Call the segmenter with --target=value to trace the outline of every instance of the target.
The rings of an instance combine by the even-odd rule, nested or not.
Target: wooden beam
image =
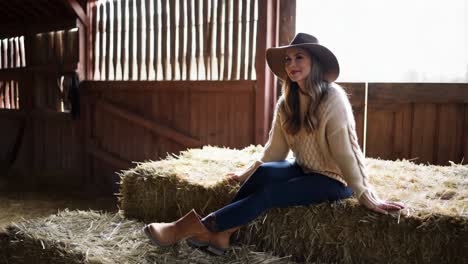
[[[64,30],[73,28],[77,27],[75,19],[67,20],[69,19],[61,21],[49,21],[51,20],[44,21],[39,24],[31,25],[20,25],[12,23],[13,24],[6,24],[0,25],[0,39],[19,36],[26,34],[26,32],[30,32],[32,34],[48,32],[53,31]]]
[[[264,144],[267,138],[269,128],[274,107],[273,104],[273,96],[274,84],[273,75],[266,65],[266,60],[265,56],[267,48],[277,45],[276,37],[277,35],[277,16],[278,0],[265,0],[258,3],[258,19],[257,36],[256,59],[256,69],[257,84],[255,106],[255,144]]]
[[[71,9],[74,13],[85,26],[87,28],[89,24],[89,21],[87,16],[81,5],[79,4],[77,0],[66,0],[67,3],[69,8],[71,8]]]
[[[80,88],[85,93],[108,92],[129,92],[133,93],[144,92],[152,92],[156,93],[166,91],[206,93],[233,93],[237,94],[246,93],[253,93],[255,88],[256,82],[254,81],[243,80],[244,81],[164,81],[135,81],[131,82],[127,81],[114,81],[110,82],[96,81],[85,81],[80,84]]]
[[[119,169],[127,169],[133,167],[133,165],[131,161],[125,160],[107,151],[106,151],[99,147],[94,143],[88,142],[86,150],[87,152],[96,158],[105,162]]]
[[[118,106],[112,103],[102,100],[96,101],[96,107],[100,108],[110,113],[125,119],[128,121],[145,128],[153,132],[158,135],[172,140],[184,146],[189,147],[199,147],[203,144],[197,139],[188,136],[178,131],[168,127],[160,125],[153,121],[142,117]]]
[[[379,105],[385,103],[399,104],[404,103],[468,103],[468,84],[460,83],[368,83],[368,102],[371,104],[375,104]]]
[[[18,80],[22,77],[24,72],[25,72],[25,68],[9,68],[7,69],[1,69],[0,72],[0,80]]]

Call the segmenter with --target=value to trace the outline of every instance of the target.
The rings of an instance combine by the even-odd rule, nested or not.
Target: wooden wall
[[[82,157],[84,153],[82,139],[82,126],[80,120],[73,120],[67,109],[67,100],[68,94],[61,84],[61,77],[79,71],[83,72],[83,43],[79,41],[79,34],[83,34],[84,29],[79,21],[74,18],[62,23],[63,30],[53,31],[43,31],[25,30],[18,33],[20,37],[8,36],[7,41],[19,39],[19,52],[11,52],[3,50],[1,55],[3,61],[11,61],[20,63],[0,63],[0,81],[17,80],[17,92],[10,97],[9,104],[5,103],[1,104],[0,120],[2,129],[0,140],[0,163],[4,169],[0,176],[10,177],[9,179],[26,185],[59,186],[74,188],[82,186],[83,180]],[[12,98],[18,97],[18,103],[11,104]]]
[[[393,160],[398,159],[415,159],[415,162],[445,165],[449,165],[449,161],[468,164],[468,84],[424,83],[368,83],[367,141],[366,150],[367,156]]]
[[[132,167],[131,161],[157,160],[166,157],[168,153],[177,153],[191,147],[200,147],[204,145],[210,145],[240,148],[246,147],[254,142],[255,91],[257,84],[253,81],[175,81],[162,81],[154,82],[148,81],[132,82],[118,81],[110,82],[88,81],[81,85],[85,94],[86,127],[85,136],[88,167],[88,183],[97,186],[117,181],[116,171]]]

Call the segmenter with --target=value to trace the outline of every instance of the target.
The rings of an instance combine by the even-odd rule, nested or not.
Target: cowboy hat
[[[286,55],[286,50],[289,48],[302,48],[310,52],[320,63],[323,69],[323,78],[325,81],[332,82],[338,78],[339,74],[339,65],[336,57],[329,49],[319,44],[318,39],[311,35],[303,33],[298,33],[294,38],[289,45],[271,48],[267,49],[266,54],[267,62],[272,72],[278,77],[284,81],[287,77],[284,62]]]

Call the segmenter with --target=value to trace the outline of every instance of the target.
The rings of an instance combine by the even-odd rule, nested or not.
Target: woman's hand
[[[232,184],[241,183],[244,181],[245,181],[245,177],[242,173],[236,172],[231,172],[226,175],[227,177],[227,181]]]
[[[369,209],[376,212],[384,214],[388,214],[390,210],[391,211],[394,211],[404,209],[405,207],[403,204],[395,202],[390,202],[384,201],[378,198],[372,191],[368,190],[366,190],[361,196],[359,200],[359,202],[365,206]]]

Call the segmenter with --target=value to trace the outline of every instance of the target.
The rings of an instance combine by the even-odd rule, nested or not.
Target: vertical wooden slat
[[[22,52],[22,66],[25,67],[26,65],[26,59],[25,42],[25,37],[23,37],[25,36],[21,37],[21,43],[20,41],[21,46],[20,48]],[[0,62],[1,64],[1,60],[0,58]]]
[[[407,103],[406,104],[400,105],[397,110],[395,114],[394,144],[392,157],[401,158],[411,159],[410,152],[411,154],[411,133],[412,119],[413,109],[411,104]]]
[[[241,52],[240,59],[240,72],[239,79],[244,80],[245,78],[245,72],[246,64],[247,62],[245,58],[246,54],[246,48],[247,50],[246,44],[247,38],[246,40],[247,34],[247,0],[242,0],[241,21],[241,25],[240,48]]]
[[[9,58],[10,64],[9,62],[10,68],[14,68],[16,67],[15,62],[15,55],[14,42],[14,38],[9,38],[8,41],[9,45],[8,46],[9,54]]]
[[[171,0],[169,1],[170,25],[170,54],[171,74],[171,80],[175,80],[176,76],[176,32],[177,28],[176,23],[176,0]]]
[[[167,48],[168,32],[168,25],[167,0],[161,0],[161,9],[162,13],[161,18],[162,31],[161,42],[161,54],[162,70],[163,80],[168,80],[169,78],[167,71],[167,66],[168,62],[167,57],[168,52]]]
[[[386,159],[390,159],[393,151],[394,140],[393,139],[394,115],[394,111],[384,111],[372,108],[369,108],[367,118],[368,125],[367,126],[367,142],[375,142],[372,144],[366,144],[366,155],[370,157]]]
[[[225,0],[225,7],[224,12],[225,10],[224,21],[224,52],[224,63],[223,80],[227,80],[229,77],[230,62],[231,52],[229,46],[231,40],[230,39],[230,31],[231,9],[231,5],[232,1],[230,0]]]
[[[15,92],[16,88],[15,81],[11,80],[13,81],[10,81],[10,109],[15,109],[16,107],[15,102],[16,94]]]
[[[17,37],[15,39],[15,48],[17,52],[16,53],[16,67],[20,67],[22,66],[21,63],[21,59],[24,55],[22,53],[20,49],[20,39],[21,38]]]
[[[100,28],[99,32],[100,36],[100,52],[99,56],[100,68],[99,72],[100,78],[100,80],[106,80],[105,73],[105,45],[106,40],[105,39],[105,30],[106,32],[105,23],[105,15],[104,17],[105,11],[105,6],[106,5],[102,4],[99,7],[100,19],[100,23],[99,21]]]
[[[149,79],[151,72],[151,68],[152,64],[151,60],[151,56],[150,56],[152,48],[151,47],[151,40],[155,37],[151,33],[152,26],[153,24],[151,20],[151,2],[156,2],[153,0],[146,0],[145,7],[146,14],[145,15],[146,35],[146,44],[145,48],[146,50],[145,54],[146,62],[146,80],[150,80]]]
[[[105,55],[106,62],[105,60],[106,68],[106,72],[105,76],[106,80],[111,80],[112,75],[111,72],[113,70],[111,58],[112,53],[111,48],[112,39],[111,38],[111,31],[112,33],[111,22],[112,19],[111,14],[111,9],[110,2],[108,2],[104,5],[106,6],[105,13],[106,13],[105,17],[106,21],[105,20],[106,44],[106,51],[105,49],[106,57]]]
[[[18,109],[22,108],[20,106],[22,102],[21,101],[21,94],[20,85],[21,81],[16,81],[16,93],[15,104],[17,109]]]
[[[135,72],[134,65],[135,58],[134,55],[134,47],[135,43],[134,36],[135,32],[134,31],[135,21],[134,23],[135,9],[135,1],[137,0],[130,0],[128,4],[129,16],[128,40],[129,40],[128,50],[129,54],[128,58],[128,64],[129,80],[134,80],[134,75],[135,77],[134,70]]]
[[[192,80],[191,76],[192,56],[192,38],[193,32],[192,9],[192,0],[186,0],[187,20],[187,37],[186,58],[186,79],[188,80]]]
[[[413,124],[411,137],[412,147],[412,151],[411,156],[419,159],[415,161],[419,163],[433,162],[434,145],[435,129],[435,123],[436,109],[435,105],[431,104],[420,103],[415,105],[413,116]]]
[[[214,52],[214,45],[215,25],[215,19],[216,21],[215,13],[216,11],[215,6],[216,0],[211,0],[210,3],[210,18],[208,28],[208,41],[207,39],[208,44],[206,56],[207,56],[207,67],[206,71],[208,72],[209,70],[209,76],[210,80],[214,80],[213,76],[214,68],[215,68],[213,64],[215,55]]]
[[[217,67],[217,74],[218,80],[221,80],[221,62],[222,60],[221,55],[222,57],[221,41],[222,35],[221,37],[223,27],[222,22],[223,0],[218,0],[217,5],[217,26],[216,47]]]
[[[121,50],[121,54],[120,56],[121,60],[122,76],[122,80],[128,80],[128,62],[127,57],[128,59],[127,53],[129,49],[126,47],[128,41],[129,35],[128,30],[128,19],[127,15],[128,9],[128,1],[126,0],[121,0],[120,4],[121,16],[120,15],[121,21]]]
[[[143,24],[143,14],[144,16],[143,10],[143,6],[144,2],[142,1],[136,1],[137,3],[136,8],[137,6],[137,29],[136,27],[137,33],[137,42],[136,46],[137,56],[137,72],[138,80],[142,80],[143,78],[143,62],[142,51],[143,47],[142,46],[143,42],[142,38]]]
[[[10,109],[11,108],[10,97],[10,83],[9,81],[5,81],[5,91],[4,89],[5,102],[4,104],[6,109]]]
[[[113,36],[113,58],[112,56],[113,62],[113,66],[114,80],[117,80],[117,76],[121,74],[119,68],[120,67],[118,57],[118,53],[120,53],[122,49],[119,45],[119,41],[118,37],[120,32],[118,30],[120,22],[120,17],[118,11],[118,7],[120,3],[116,1],[113,1],[113,30],[112,28]]]
[[[153,30],[154,40],[153,49],[154,51],[153,64],[155,75],[155,80],[157,80],[159,67],[158,69],[159,53],[159,49],[160,45],[159,40],[159,22],[160,16],[157,11],[160,11],[159,0],[154,0],[153,3],[153,10],[154,14],[153,21]]]
[[[468,164],[468,137],[465,135],[468,135],[468,104],[464,104],[464,116],[463,120],[462,145],[463,150],[462,154],[463,164]]]
[[[91,25],[93,30],[92,35],[92,43],[93,51],[92,56],[93,74],[93,78],[94,80],[98,80],[100,79],[99,74],[99,59],[98,55],[99,49],[100,46],[98,41],[99,37],[100,28],[98,23],[97,20],[99,10],[99,6],[95,3],[92,8],[92,15],[93,13],[92,21],[92,25]]]
[[[19,109],[20,108],[19,105],[19,81],[13,81],[14,87],[14,101],[15,109]]]
[[[200,50],[201,44],[200,29],[203,25],[200,24],[200,3],[202,6],[202,10],[206,9],[205,4],[206,0],[202,1],[194,1],[194,20],[195,26],[194,30],[195,38],[195,55],[196,73],[197,71],[196,78],[197,81],[200,77],[201,66],[200,63]]]
[[[255,1],[257,0],[250,0],[249,13],[249,32],[248,51],[248,74],[247,76],[248,80],[252,80],[253,66],[254,56],[253,58],[254,40],[255,22],[254,24],[256,10],[255,9]]]
[[[9,55],[8,50],[8,39],[5,39],[3,42],[3,49],[4,59],[3,68],[9,68],[9,61],[8,57],[9,59],[8,53]]]
[[[234,1],[233,4],[233,29],[232,33],[233,37],[233,41],[232,46],[233,46],[232,53],[232,61],[231,80],[236,80],[238,79],[237,74],[238,76],[238,53],[239,31],[239,17],[240,1]]]
[[[210,3],[210,23],[208,29],[208,41],[207,55],[208,53],[207,60],[208,67],[205,71],[209,72],[209,76],[210,80],[214,80],[213,74],[216,67],[215,68],[214,62],[215,52],[214,54],[215,47],[215,43],[214,38],[216,31],[216,10],[215,6],[216,4],[216,0],[211,0]]]
[[[440,118],[437,125],[438,129],[438,134],[436,140],[436,146],[438,146],[436,156],[436,163],[440,165],[450,165],[448,161],[452,161],[456,163],[460,163],[462,158],[462,153],[463,135],[468,136],[467,134],[463,134],[463,120],[464,112],[463,104],[441,104],[438,109]]]
[[[184,72],[183,69],[185,65],[184,55],[185,53],[185,38],[184,34],[185,22],[185,0],[179,0],[178,4],[179,8],[178,11],[179,17],[178,34],[179,32],[178,44],[178,48],[179,52],[178,56],[179,68],[180,80],[184,79],[183,74],[184,76]]]
[[[12,68],[16,66],[13,63],[13,55],[14,57],[13,45],[12,40],[14,39],[9,38],[7,41],[8,45],[7,48],[8,60],[8,64],[7,68]]]
[[[274,79],[272,74],[266,66],[264,55],[267,48],[275,45],[276,35],[275,37],[276,28],[277,0],[265,0],[258,2],[258,14],[256,9],[254,12],[254,18],[258,18],[258,27],[252,34],[256,45],[253,56],[255,59],[255,75],[257,79],[256,100],[255,104],[256,108],[255,112],[256,114],[255,122],[256,126],[256,143],[264,143],[267,137],[273,111],[273,106],[272,102],[273,98],[271,91],[274,86]],[[256,39],[256,32],[262,32],[262,34],[258,34],[258,39]],[[256,56],[257,51],[262,56]]]
[[[202,15],[203,19],[202,21],[202,25],[200,25],[200,21],[197,17],[198,23],[197,21],[197,25],[201,26],[202,28],[198,29],[197,28],[197,33],[199,33],[200,29],[202,30],[203,38],[203,45],[202,47],[198,47],[198,45],[202,45],[201,44],[197,39],[197,53],[197,57],[200,56],[200,49],[202,49],[203,55],[203,61],[205,72],[205,74],[204,79],[208,79],[209,66],[208,64],[209,54],[211,46],[211,40],[209,34],[208,13],[209,9],[208,0],[204,0],[203,2],[202,0]],[[200,15],[197,13],[196,17]],[[213,6],[210,7],[213,8]]]

